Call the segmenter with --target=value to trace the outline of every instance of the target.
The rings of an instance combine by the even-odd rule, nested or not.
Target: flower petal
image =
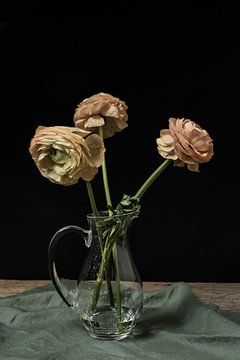
[[[86,138],[86,142],[89,148],[91,156],[91,161],[94,166],[99,167],[101,166],[104,159],[104,155],[105,149],[104,144],[102,139],[99,135],[95,134],[93,134]]]
[[[97,135],[91,135],[86,140],[80,135],[84,130],[72,127],[55,126],[51,127],[39,127],[36,129],[35,136],[31,139],[29,151],[33,159],[41,174],[52,182],[67,186],[77,183],[80,178],[88,179],[92,179],[97,172],[103,158],[104,148],[102,139]],[[84,135],[89,134],[89,132],[84,131]]]
[[[105,122],[102,116],[98,115],[94,115],[94,116],[89,117],[85,123],[85,128],[99,127],[104,125],[105,123]]]
[[[128,119],[127,111],[127,106],[125,102],[109,94],[101,92],[83,100],[77,107],[75,111],[73,119],[76,127],[83,129],[87,129],[91,131],[91,133],[98,133],[98,127],[103,125],[103,132],[104,138],[111,137],[117,132],[121,131],[128,126],[126,123]]]

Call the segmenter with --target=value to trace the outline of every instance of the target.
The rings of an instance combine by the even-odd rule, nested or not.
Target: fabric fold
[[[35,360],[80,360],[104,360],[108,359],[149,360],[153,359],[168,360],[240,360],[240,314],[221,312],[216,306],[203,304],[195,298],[189,285],[183,282],[179,282],[151,292],[144,292],[144,311],[132,335],[123,341],[114,341],[96,340],[90,337],[80,321],[79,315],[74,312],[64,304],[51,284],[28,292],[0,299],[0,360],[24,360],[28,359]]]

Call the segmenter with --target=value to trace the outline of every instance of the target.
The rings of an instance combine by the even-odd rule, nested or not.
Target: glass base
[[[93,312],[85,313],[81,318],[82,321],[85,327],[88,331],[91,336],[96,339],[111,340],[121,340],[127,337],[132,331],[136,324],[136,314],[132,313],[131,309],[126,308],[122,307],[121,311],[121,315],[120,320],[116,310],[108,306],[103,306],[98,308]]]

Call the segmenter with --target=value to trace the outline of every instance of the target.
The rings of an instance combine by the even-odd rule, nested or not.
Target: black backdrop
[[[64,187],[51,183],[40,175],[28,152],[29,143],[38,125],[61,125],[72,126],[74,110],[79,101],[101,91],[110,93],[128,104],[129,128],[106,141],[109,178],[113,201],[118,202],[123,192],[133,194],[150,173],[158,166],[161,160],[156,149],[155,139],[159,136],[159,130],[167,127],[169,116],[190,118],[208,130],[214,141],[215,158],[200,167],[200,174],[192,173],[184,169],[169,167],[152,186],[142,199],[142,212],[133,229],[131,244],[133,256],[143,280],[176,281],[240,281],[239,258],[239,179],[237,173],[239,165],[239,125],[240,42],[239,35],[240,4],[236,1],[166,1],[164,5],[141,1],[105,6],[81,5],[80,10],[61,7],[44,11],[33,5],[25,9],[21,7],[12,9],[11,16],[3,16],[0,28],[1,63],[1,166],[2,214],[0,268],[0,278],[39,279],[49,279],[47,268],[47,249],[51,237],[58,228],[70,224],[86,225],[85,215],[90,211],[85,185],[82,181],[72,187]],[[84,252],[71,250],[77,244],[74,240],[66,245],[65,254],[66,273],[71,269]],[[94,181],[99,207],[104,203],[101,178],[99,174]]]

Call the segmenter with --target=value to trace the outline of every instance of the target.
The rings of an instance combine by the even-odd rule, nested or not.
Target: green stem
[[[107,169],[106,165],[105,154],[104,156],[102,166],[102,171],[103,181],[105,193],[107,205],[109,206],[108,213],[109,211],[109,216],[113,215],[112,214],[112,212],[110,208],[112,207],[112,203],[110,193],[108,181]],[[99,129],[99,133],[103,140],[103,129],[101,126]]]
[[[94,291],[90,308],[90,310],[94,311],[97,305],[98,299],[99,297],[105,271],[108,264],[109,258],[111,254],[112,248],[115,244],[115,237],[117,238],[121,229],[122,228],[115,228],[114,230],[110,232],[109,236],[106,241],[104,249],[102,256],[102,259],[99,270]],[[119,304],[117,304],[117,311],[119,308]],[[116,298],[119,299],[119,293]],[[111,297],[110,299],[110,306],[111,304]],[[120,295],[121,297],[121,292]],[[119,312],[118,315],[119,317]],[[120,315],[121,317],[121,312]],[[119,320],[120,322],[120,317]]]
[[[88,194],[92,210],[95,217],[99,216],[98,215],[97,207],[96,204],[95,199],[92,188],[91,183],[90,181],[85,181],[86,183]]]
[[[118,260],[117,247],[115,243],[114,243],[112,251],[114,262],[115,268],[116,292],[116,308],[119,324],[121,321],[122,310],[121,305],[122,299],[121,290],[120,277],[120,273],[119,269]]]
[[[92,210],[95,217],[98,217],[99,215],[97,208],[95,199],[92,187],[90,181],[86,181],[86,184],[89,198]],[[110,299],[110,302],[111,306],[114,306],[114,299],[111,285],[111,281],[109,279],[109,271],[104,266],[106,280],[107,282],[107,286]],[[98,235],[98,236],[100,243],[101,251],[103,251],[103,247],[102,244],[100,231],[97,220],[96,222],[96,228]],[[100,287],[97,286],[97,294],[94,294],[93,298],[96,299],[98,298],[101,286],[100,284]],[[92,303],[91,309],[93,309],[93,305]],[[104,275],[101,275],[101,279],[102,277]],[[98,302],[96,302],[95,307],[97,303]]]
[[[90,181],[85,181],[86,183],[88,194],[92,210],[93,213],[96,218],[99,216],[93,191]],[[96,221],[96,228],[98,235],[98,236],[100,243],[101,251],[103,251],[102,246],[101,235],[99,231],[99,228],[97,220]]]
[[[90,310],[94,311],[97,305],[98,300],[102,284],[103,280],[104,272],[105,272],[108,261],[108,260],[110,253],[109,249],[106,245],[102,256],[102,259],[98,274],[94,291],[92,299],[92,304],[91,302]]]
[[[136,198],[141,199],[141,198],[146,191],[156,179],[167,167],[172,161],[172,160],[167,159],[152,173],[140,188],[134,196],[134,198]]]
[[[116,242],[114,242],[112,250],[113,260],[113,261],[115,265],[115,271],[116,291],[116,308],[118,317],[118,321],[121,322],[121,292],[120,275],[118,263],[117,250]],[[104,187],[107,205],[108,205],[108,210],[109,216],[113,216],[112,208],[112,204],[108,182],[107,167],[106,165],[105,154],[104,157],[102,165],[102,172]],[[99,127],[99,134],[102,138],[103,140],[103,127]]]

